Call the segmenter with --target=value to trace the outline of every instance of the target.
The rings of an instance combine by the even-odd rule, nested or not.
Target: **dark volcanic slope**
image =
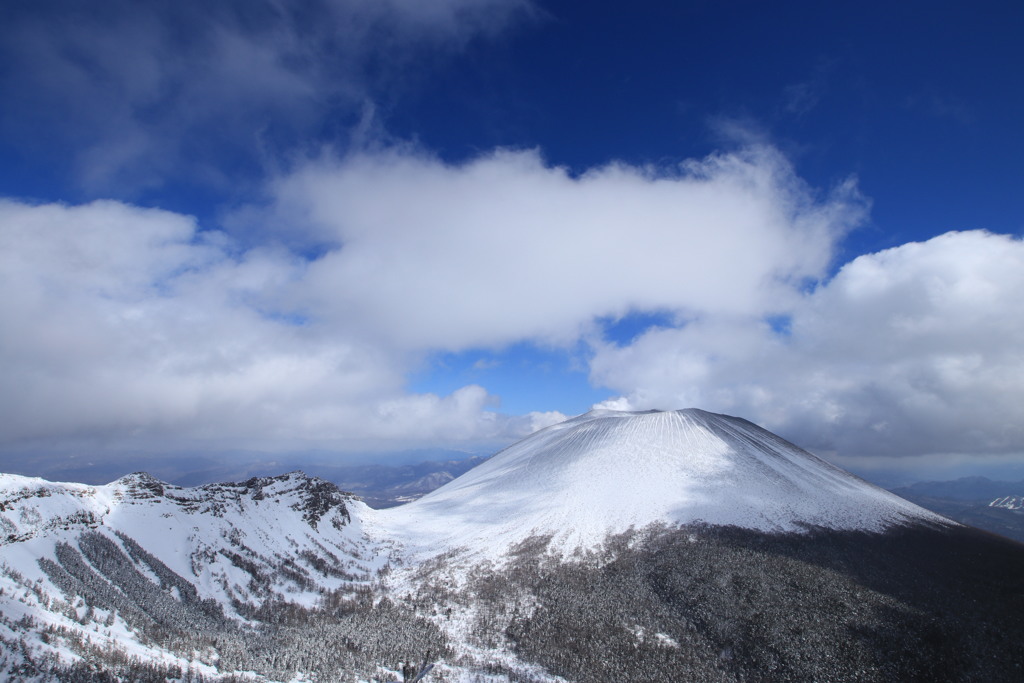
[[[483,602],[478,628],[510,639],[520,656],[572,681],[948,681],[953,680],[1024,681],[1024,546],[971,528],[899,528],[883,534],[833,530],[804,534],[769,534],[729,526],[659,531],[637,544],[637,537],[623,536],[585,563],[543,563],[536,552],[524,549],[509,571],[482,574],[470,590]],[[531,613],[502,614],[509,604],[528,604],[528,594],[537,606]]]
[[[669,413],[590,413],[534,434],[426,498],[380,515],[417,554],[415,602],[447,616],[440,626],[476,648],[508,648],[519,660],[571,681],[855,681],[1024,680],[1024,545],[950,523],[847,474],[746,421],[692,409]],[[551,681],[540,676],[512,679]]]

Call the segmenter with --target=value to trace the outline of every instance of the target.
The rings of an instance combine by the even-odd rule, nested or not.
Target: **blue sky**
[[[136,459],[191,452],[387,454],[421,448],[489,450],[594,405],[631,409],[698,407],[741,415],[852,468],[911,470],[922,477],[1017,468],[1024,460],[1024,266],[1023,117],[1024,11],[1019,3],[589,3],[512,0],[346,0],[92,3],[6,2],[0,30],[0,289],[0,371],[0,463],[87,453],[133,453]]]

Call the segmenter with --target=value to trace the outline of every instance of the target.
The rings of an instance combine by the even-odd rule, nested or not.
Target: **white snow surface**
[[[380,521],[416,556],[462,546],[473,555],[500,557],[512,546],[534,535],[552,535],[552,549],[566,552],[598,546],[609,535],[657,523],[673,526],[694,523],[729,525],[772,532],[799,532],[817,528],[877,531],[908,523],[950,523],[941,517],[843,471],[746,420],[692,409],[669,412],[635,412],[596,410],[539,431],[418,501],[378,513]]]
[[[323,503],[318,516],[307,509],[318,481],[299,473],[254,479],[241,484],[218,484],[187,488],[166,484],[144,473],[134,473],[103,486],[51,482],[17,475],[0,474],[0,547],[3,551],[2,563],[32,580],[46,578],[35,559],[52,556],[57,542],[74,542],[80,532],[93,529],[123,545],[114,532],[120,532],[133,539],[177,574],[193,583],[202,597],[229,603],[231,598],[257,603],[248,593],[249,576],[231,562],[221,549],[235,552],[263,566],[273,566],[291,558],[305,564],[299,557],[303,550],[322,557],[328,552],[345,562],[344,570],[353,575],[371,578],[386,559],[367,538],[364,520],[374,514],[364,503],[329,486],[319,496]],[[308,591],[283,581],[271,587],[280,597],[311,606],[320,596],[318,592]],[[320,587],[331,591],[351,583],[339,578],[319,576]]]

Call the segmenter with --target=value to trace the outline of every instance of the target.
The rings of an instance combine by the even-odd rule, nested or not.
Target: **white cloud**
[[[331,249],[310,266],[300,297],[330,325],[358,320],[375,339],[401,348],[458,350],[484,346],[497,347],[523,339],[569,344],[592,329],[595,317],[618,317],[634,310],[667,311],[686,317],[710,311],[749,315],[789,310],[803,282],[820,277],[830,262],[835,241],[862,217],[863,206],[851,184],[841,187],[831,196],[818,201],[781,156],[771,148],[758,145],[736,153],[717,155],[670,169],[638,168],[616,163],[573,177],[564,168],[548,167],[535,151],[499,151],[455,167],[403,149],[314,162],[277,183],[275,219],[292,235],[300,225]]]
[[[135,445],[143,449],[173,449],[189,445],[276,450],[292,448],[394,448],[435,443],[498,442],[524,434],[523,429],[487,409],[494,400],[480,387],[466,387],[447,397],[405,394],[403,370],[411,359],[381,352],[354,334],[338,335],[301,322],[296,312],[279,306],[278,290],[304,276],[305,263],[284,252],[259,249],[236,255],[223,234],[198,232],[192,219],[163,211],[140,209],[111,201],[79,206],[30,206],[9,201],[0,203],[0,312],[4,333],[0,338],[0,431],[3,446]]]
[[[631,411],[635,409],[627,397],[621,396],[619,397],[610,398],[593,405],[591,409],[598,410]]]
[[[108,201],[79,206],[0,204],[2,250],[0,319],[10,332],[0,342],[0,431],[6,444],[118,443],[148,448],[397,448],[410,445],[461,445],[505,442],[564,417],[555,411],[508,417],[495,411],[499,399],[480,386],[466,386],[447,396],[407,393],[404,382],[426,352],[527,343],[573,343],[598,333],[597,318],[635,310],[667,310],[683,317],[711,314],[760,315],[793,305],[804,279],[819,277],[830,261],[834,241],[861,216],[862,207],[851,187],[818,201],[775,151],[760,146],[663,171],[612,164],[572,178],[564,169],[547,167],[535,152],[499,152],[456,167],[398,149],[312,164],[279,182],[272,217],[285,232],[304,226],[328,249],[312,262],[281,247],[241,247],[221,232],[201,231],[190,217]]]
[[[651,330],[626,348],[608,344],[598,346],[592,366],[593,381],[622,392],[634,408],[697,406],[739,414],[776,429],[804,446],[833,451],[848,457],[879,455],[901,456],[934,453],[1024,453],[1024,299],[1024,243],[1014,238],[977,231],[952,233],[857,258],[792,309],[790,332],[781,334],[756,317],[709,316],[677,329]]]
[[[0,202],[0,374],[0,427],[5,449],[35,444],[133,443],[142,448],[356,449],[498,444],[562,418],[556,411],[504,416],[486,387],[468,385],[446,396],[407,393],[407,378],[428,352],[488,347],[494,352],[519,342],[589,344],[591,381],[622,394],[602,405],[638,409],[695,406],[747,416],[807,446],[845,457],[1024,452],[1024,242],[983,232],[953,233],[857,258],[814,289],[804,287],[825,275],[835,243],[864,211],[852,187],[820,199],[804,186],[777,152],[762,147],[713,157],[670,171],[614,165],[576,176],[545,165],[535,152],[499,152],[456,167],[401,149],[313,163],[276,184],[271,215],[283,230],[301,229],[326,250],[312,261],[280,247],[241,248],[222,232],[201,231],[189,217],[107,201],[74,207]],[[664,322],[623,347],[602,339],[598,319],[631,311],[668,313]]]
[[[531,433],[564,421],[570,417],[558,411],[536,411],[530,413],[526,416],[529,420],[529,432]]]

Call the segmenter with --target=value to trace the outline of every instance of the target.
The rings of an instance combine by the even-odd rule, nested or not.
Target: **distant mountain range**
[[[140,472],[99,487],[0,474],[0,681],[448,681],[525,682],[1019,680],[1024,658],[1024,545],[957,524],[840,470],[745,420],[693,410],[664,413],[591,412],[534,434],[421,498],[399,507],[375,509],[330,482],[298,473],[189,488],[167,484]],[[398,490],[393,478],[366,473],[365,490]],[[425,488],[438,479],[429,468],[404,473]]]
[[[419,478],[447,471],[455,477],[488,457],[490,453],[465,452],[446,449],[420,449],[411,451],[392,452],[370,463],[364,462],[368,455],[343,455],[333,452],[313,452],[278,454],[240,451],[211,456],[192,454],[173,454],[151,461],[140,460],[136,466],[163,481],[183,487],[191,487],[226,481],[238,481],[288,471],[301,471],[355,490],[370,499],[379,498],[382,505],[399,504],[389,489],[410,484]],[[111,457],[51,456],[34,456],[0,462],[0,472],[40,477],[52,481],[73,481],[96,485],[107,483],[127,474],[124,456]]]
[[[923,496],[968,502],[991,501],[996,498],[1008,495],[1007,491],[1013,491],[1019,494],[1024,493],[1024,481],[1016,482],[994,481],[985,477],[975,476],[948,481],[918,482],[909,486],[891,489],[900,496]]]
[[[990,503],[988,507],[1012,510],[1019,510],[1024,509],[1024,497],[1018,496],[1004,496],[1006,497],[998,498]]]
[[[440,461],[426,461],[414,464],[398,465],[370,465],[336,466],[321,474],[346,490],[356,494],[372,507],[380,509],[411,502],[444,485],[487,460],[489,456],[470,456],[465,458]]]
[[[1016,482],[994,481],[984,477],[967,477],[951,481],[916,483],[910,486],[892,489],[892,492],[923,507],[965,524],[996,533],[1024,543],[1024,509],[1019,505],[1024,493],[1024,481]]]

